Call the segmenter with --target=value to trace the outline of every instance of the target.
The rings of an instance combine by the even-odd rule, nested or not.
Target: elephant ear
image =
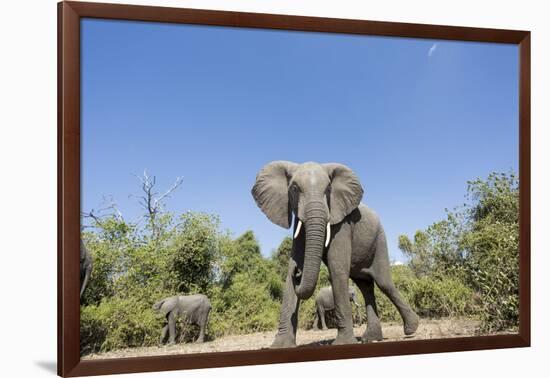
[[[363,195],[363,189],[358,178],[352,170],[345,165],[333,163],[322,164],[328,174],[331,181],[330,204],[330,220],[331,224],[337,224],[343,221],[345,217],[358,207]]]
[[[275,161],[264,166],[258,174],[254,185],[251,192],[254,199],[257,205],[272,222],[280,226],[288,229],[290,227],[292,215],[289,202],[288,189],[289,181],[292,175],[293,170],[297,167],[297,164],[286,161]]]

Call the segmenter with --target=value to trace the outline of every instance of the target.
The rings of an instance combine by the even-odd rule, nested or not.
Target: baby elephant
[[[199,336],[196,342],[204,342],[205,330],[208,321],[208,317],[211,309],[211,305],[209,300],[205,295],[199,294],[184,296],[174,296],[161,300],[153,305],[152,309],[165,315],[168,323],[162,330],[160,341],[161,345],[164,342],[167,332],[169,333],[169,344],[174,344],[176,336],[176,323],[177,317],[185,317],[187,324],[194,324],[200,326],[200,331]]]
[[[315,299],[316,305],[316,312],[313,325],[314,329],[317,330],[319,329],[318,324],[321,320],[322,329],[325,330],[327,329],[325,317],[325,312],[330,311],[335,309],[334,299],[333,295],[332,286],[321,288]],[[358,307],[360,307],[359,303],[357,302],[355,288],[354,286],[349,286],[349,298],[350,302],[354,303]]]

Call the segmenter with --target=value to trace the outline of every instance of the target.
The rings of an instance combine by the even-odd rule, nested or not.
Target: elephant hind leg
[[[390,300],[397,308],[404,322],[404,333],[407,335],[411,335],[415,333],[419,324],[419,318],[402,297],[392,281],[390,268],[389,257],[387,250],[387,246],[385,234],[382,231],[377,238],[373,273],[373,277],[376,284],[380,289]]]
[[[322,329],[325,330],[329,329],[328,328],[326,324],[326,314],[325,310],[321,305],[318,310],[320,320],[321,320]]]
[[[209,315],[211,308],[206,308],[200,319],[199,324],[200,329],[198,338],[195,342],[200,343],[204,342],[206,329]]]
[[[160,340],[160,344],[163,344],[166,338],[166,337],[168,330],[169,327],[167,323],[163,328],[161,332]]]
[[[169,340],[169,344],[175,344],[176,334],[176,317],[173,311],[171,311],[167,316],[168,320]]]
[[[319,331],[319,315],[318,310],[316,307],[315,314],[313,324],[313,329],[317,331],[318,329]]]
[[[361,292],[364,298],[367,322],[367,328],[362,336],[362,342],[382,341],[383,337],[382,330],[378,314],[378,312],[375,300],[374,286],[374,282],[371,278],[366,280],[353,280]]]
[[[392,302],[397,308],[403,320],[404,324],[404,331],[405,335],[411,335],[415,333],[419,325],[419,318],[416,314],[404,300],[399,292],[395,287],[392,281],[376,281],[377,285],[380,289]]]

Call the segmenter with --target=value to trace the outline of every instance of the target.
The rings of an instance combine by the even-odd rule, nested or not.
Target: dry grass
[[[133,357],[167,355],[232,351],[251,350],[268,348],[273,340],[276,331],[251,334],[228,336],[199,344],[195,343],[181,344],[170,346],[161,346],[127,349],[83,356],[83,360]],[[383,323],[384,341],[396,341],[474,336],[479,326],[479,322],[471,319],[446,319],[430,320],[426,319],[421,322],[416,334],[411,337],[404,337],[402,325],[397,323]],[[329,345],[336,336],[336,329],[331,329],[324,331],[298,330],[297,341],[298,346],[311,345]],[[355,336],[360,337],[365,330],[365,326],[355,328]]]

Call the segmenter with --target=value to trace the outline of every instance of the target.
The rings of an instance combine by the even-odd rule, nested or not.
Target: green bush
[[[271,296],[266,283],[254,282],[247,273],[237,273],[234,278],[232,285],[225,290],[218,288],[213,292],[212,301],[213,309],[211,313],[210,324],[209,330],[214,337],[230,334],[234,334],[251,333],[276,329],[278,322],[280,303]]]
[[[469,315],[478,317],[482,320],[481,332],[488,332],[517,329],[519,318],[519,182],[514,174],[491,173],[487,179],[478,179],[468,182],[468,202],[453,211],[447,211],[447,219],[433,224],[425,231],[418,231],[415,235],[414,242],[402,235],[399,239],[399,245],[402,251],[410,257],[410,265],[417,279],[415,284],[405,285],[416,294],[409,297],[419,310],[430,308],[430,313],[439,312],[454,314],[465,312]],[[426,299],[418,300],[418,296],[429,297],[428,291],[439,292],[443,290],[447,291],[449,299],[456,303],[454,307],[439,301],[434,302]],[[468,295],[475,299],[476,305],[460,301]]]
[[[150,346],[158,344],[161,329],[163,325],[163,318],[154,313],[151,307],[138,299],[110,299],[102,301],[98,306],[94,305],[82,307],[81,312],[81,353],[86,354],[96,352],[131,347]]]
[[[475,313],[474,291],[455,278],[449,278],[435,279],[428,277],[413,280],[410,287],[407,291],[407,296],[418,314],[423,317],[427,317],[431,318],[438,317],[458,317],[470,314]]]
[[[161,330],[167,320],[152,310],[152,305],[160,299],[179,294],[207,293],[214,284],[214,278],[218,240],[220,236],[219,223],[216,218],[209,215],[196,213],[185,213],[174,222],[168,214],[156,218],[155,233],[149,233],[135,225],[129,225],[116,218],[110,218],[102,222],[98,232],[83,234],[86,245],[93,258],[93,270],[90,284],[84,294],[81,307],[81,350],[83,354],[129,347],[157,345]],[[183,337],[189,334],[188,327],[184,327]]]
[[[518,235],[517,225],[503,224],[493,224],[483,226],[482,230],[471,233],[465,241],[471,247],[471,257],[467,267],[467,271],[473,286],[481,299],[482,313],[481,311],[482,331],[488,332],[505,329],[517,329],[519,318],[519,260],[517,255]]]
[[[405,299],[419,316],[431,318],[471,316],[477,314],[477,309],[473,290],[457,279],[452,277],[438,277],[424,276],[419,278],[414,275],[409,267],[403,265],[401,266],[392,266],[392,277],[395,285]],[[375,293],[379,314],[382,321],[401,321],[401,318],[396,308],[385,295],[376,287]]]

